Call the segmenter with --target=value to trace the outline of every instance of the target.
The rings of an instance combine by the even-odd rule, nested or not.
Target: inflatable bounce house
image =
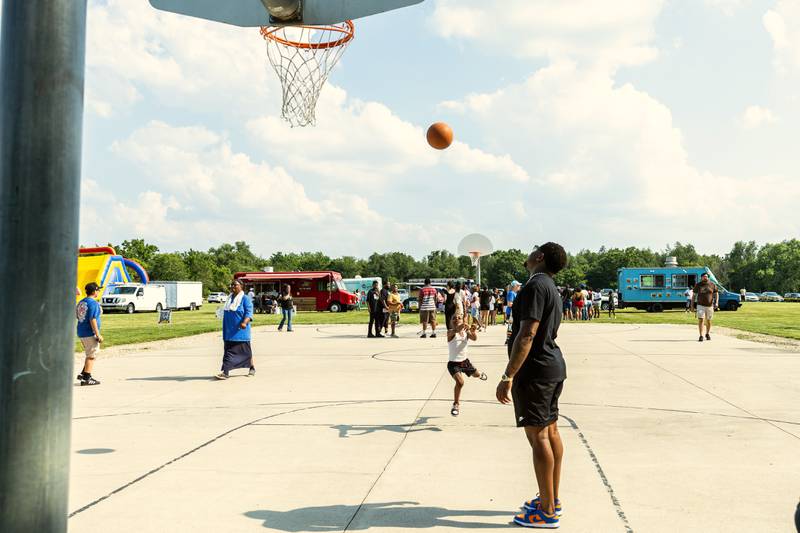
[[[96,248],[80,248],[78,258],[78,272],[76,297],[78,301],[84,297],[84,286],[93,281],[102,287],[99,296],[101,296],[108,287],[115,284],[129,283],[133,282],[126,267],[131,269],[139,278],[140,282],[145,284],[149,282],[149,277],[143,267],[133,260],[124,258],[116,253],[112,247],[100,247]]]

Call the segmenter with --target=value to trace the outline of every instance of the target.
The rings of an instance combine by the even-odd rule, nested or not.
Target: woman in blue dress
[[[228,297],[224,306],[223,327],[224,352],[221,372],[215,378],[222,380],[228,379],[231,370],[242,368],[249,368],[248,376],[255,376],[255,369],[251,345],[251,322],[253,318],[253,303],[249,296],[244,293],[242,282],[234,279],[230,287],[232,292]]]

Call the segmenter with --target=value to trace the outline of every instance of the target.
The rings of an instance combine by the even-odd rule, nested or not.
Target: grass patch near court
[[[217,305],[206,305],[198,311],[185,311],[173,312],[173,323],[158,325],[156,313],[126,314],[104,314],[102,321],[102,330],[105,340],[104,347],[164,340],[212,332],[221,330],[221,322],[216,316]],[[744,331],[800,340],[800,305],[791,303],[747,303],[738,312],[717,312],[713,324]],[[635,310],[618,310],[616,319],[609,319],[604,311],[598,323],[642,324],[670,324],[693,325],[697,323],[693,315],[680,311],[667,311],[660,313],[651,313]],[[367,324],[369,317],[366,310],[342,313],[318,312],[300,312],[295,315],[294,324],[302,325]],[[281,315],[266,315],[256,314],[254,326],[277,326],[280,321]],[[418,324],[417,313],[404,313],[400,321],[405,324]],[[80,343],[76,343],[76,352],[81,350]]]
[[[743,331],[800,340],[800,305],[792,303],[760,303],[745,303],[737,312],[723,311],[715,313],[713,325],[737,329]],[[658,313],[651,313],[635,310],[617,310],[617,319],[609,319],[606,312],[601,312],[601,318],[598,322],[607,323],[640,324],[673,324],[696,325],[697,321],[693,314],[686,313],[682,310],[675,310]]]
[[[105,341],[102,347],[108,347],[172,339],[217,331],[221,331],[221,320],[216,317],[217,304],[205,305],[197,311],[180,311],[172,312],[172,324],[158,324],[158,315],[154,313],[137,313],[132,315],[116,313],[105,313],[102,318],[102,333]],[[354,311],[343,313],[317,312],[298,312],[293,319],[294,323],[300,325],[367,324],[369,317],[367,311]],[[277,326],[282,315],[255,314],[254,327],[269,325]],[[76,351],[82,351],[80,342],[76,342]]]

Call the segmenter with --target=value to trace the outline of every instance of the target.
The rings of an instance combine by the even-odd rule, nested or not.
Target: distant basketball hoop
[[[460,255],[466,256],[470,257],[472,266],[476,268],[476,282],[481,285],[481,270],[480,261],[482,257],[492,254],[494,250],[493,245],[487,236],[475,233],[467,236],[463,238],[458,247],[458,251]]]

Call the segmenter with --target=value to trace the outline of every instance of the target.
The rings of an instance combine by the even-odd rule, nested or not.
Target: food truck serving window
[[[664,287],[665,280],[665,276],[660,274],[648,274],[640,276],[640,288],[645,289],[660,288]]]

